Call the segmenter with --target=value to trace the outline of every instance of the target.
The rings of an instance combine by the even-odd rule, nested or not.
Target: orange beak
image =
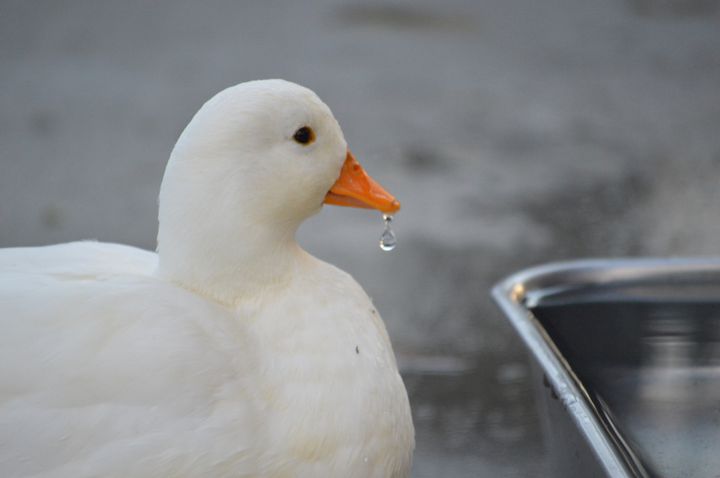
[[[384,213],[391,214],[397,212],[400,208],[400,202],[369,176],[348,148],[346,159],[342,168],[339,178],[327,194],[323,203],[333,205],[372,209],[376,209]]]

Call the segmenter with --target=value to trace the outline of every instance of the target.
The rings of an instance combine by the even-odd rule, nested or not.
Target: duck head
[[[256,283],[280,281],[295,248],[294,234],[302,221],[319,211],[323,204],[370,208],[391,214],[399,209],[399,202],[366,173],[348,149],[342,130],[329,109],[310,89],[282,80],[263,80],[240,84],[222,91],[202,106],[182,133],[173,150],[165,172],[160,192],[158,246],[160,272],[192,288],[208,293],[229,289],[219,293],[222,297],[242,295],[245,281],[254,273]]]

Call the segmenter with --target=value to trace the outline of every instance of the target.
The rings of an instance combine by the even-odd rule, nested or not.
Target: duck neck
[[[173,234],[171,241],[162,224],[158,235],[159,275],[188,289],[227,305],[232,305],[264,295],[268,291],[287,286],[299,262],[305,254],[295,240],[296,226],[276,225],[269,227],[255,226],[243,229],[242,237],[234,237],[221,234],[210,235],[200,227],[186,230],[181,234]]]

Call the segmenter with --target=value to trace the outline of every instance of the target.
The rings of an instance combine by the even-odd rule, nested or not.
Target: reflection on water
[[[587,294],[550,299],[533,310],[600,408],[617,427],[650,476],[675,477],[717,477],[720,472],[720,364],[720,296],[715,293],[714,298],[694,297],[692,301],[684,300],[676,294],[660,299],[641,294],[634,296],[618,289],[614,294],[593,295]]]
[[[520,361],[507,361],[507,357],[498,357],[490,355],[468,361],[451,357],[421,357],[401,359],[401,366],[412,404],[417,443],[413,474],[415,478],[446,476],[454,478],[485,476],[519,477],[532,476],[542,467],[542,452],[536,411],[532,396],[528,365]]]

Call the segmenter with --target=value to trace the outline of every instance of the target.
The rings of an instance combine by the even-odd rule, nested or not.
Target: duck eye
[[[314,132],[311,128],[307,126],[303,126],[294,133],[293,138],[296,142],[303,145],[307,145],[311,143],[315,140],[315,136]]]

